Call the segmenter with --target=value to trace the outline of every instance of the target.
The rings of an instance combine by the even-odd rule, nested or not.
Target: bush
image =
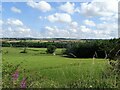
[[[55,52],[56,48],[54,45],[49,45],[47,48],[46,52],[52,54]]]
[[[27,53],[27,48],[25,47],[23,51],[19,52],[22,53]]]
[[[116,77],[115,76],[116,80],[116,87],[117,85],[119,89],[120,87],[120,77],[119,79],[120,75],[120,38],[118,42],[116,42],[116,46],[114,47],[113,48],[110,53],[109,52],[108,58],[110,62],[110,64],[112,67],[112,71],[110,72],[114,72]]]

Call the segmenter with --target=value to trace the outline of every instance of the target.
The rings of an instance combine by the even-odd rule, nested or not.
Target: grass
[[[84,87],[84,85],[87,85],[88,88],[91,84],[92,86],[93,87],[97,87],[101,85],[104,87],[109,87],[107,88],[113,87],[115,86],[112,86],[112,82],[115,80],[111,80],[103,78],[103,73],[107,67],[107,61],[103,59],[95,59],[95,64],[93,64],[93,59],[89,58],[88,59],[70,58],[63,57],[59,54],[61,54],[61,49],[57,49],[56,52],[57,55],[53,56],[55,55],[45,54],[45,52],[46,48],[29,48],[27,49],[28,53],[21,53],[19,52],[23,50],[22,48],[12,48],[4,47],[3,50],[3,54],[2,56],[3,60],[3,64],[7,64],[4,61],[10,62],[16,65],[17,64],[21,62],[23,62],[22,67],[30,71],[26,73],[29,75],[35,72],[40,72],[40,74],[46,77],[51,80],[55,81],[55,82],[59,83],[59,87],[67,87],[67,86],[71,87]],[[78,83],[81,83],[82,81],[83,85],[81,86],[81,84],[79,86]],[[103,85],[109,84],[111,85],[105,86]],[[77,85],[74,83],[78,82]],[[36,75],[32,76],[35,77],[35,76]]]

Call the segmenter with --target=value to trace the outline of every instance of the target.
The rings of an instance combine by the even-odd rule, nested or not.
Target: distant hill
[[[103,39],[77,39],[77,38],[30,38],[30,37],[27,37],[27,38],[0,38],[0,39],[3,39],[3,40],[103,40]],[[108,40],[107,38],[106,40]],[[105,40],[105,39],[104,40]]]

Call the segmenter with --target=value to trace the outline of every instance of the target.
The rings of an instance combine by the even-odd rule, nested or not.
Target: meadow
[[[35,77],[38,75],[33,73],[40,73],[38,74],[51,81],[48,83],[49,81],[44,81],[40,83],[45,83],[34,87],[43,87],[41,88],[50,87],[55,87],[60,88],[58,87],[82,88],[115,88],[115,78],[108,72],[105,71],[108,70],[109,65],[107,60],[103,59],[96,59],[95,58],[94,63],[92,58],[86,58],[88,59],[80,58],[69,58],[62,56],[62,49],[56,49],[55,54],[56,52],[56,55],[48,54],[46,54],[46,48],[27,48],[27,53],[19,53],[24,49],[22,48],[4,47],[2,49],[2,54],[3,66],[7,64],[6,62],[12,63],[14,65],[18,65],[16,64],[22,63],[21,66],[23,68],[27,71],[26,74],[28,76]],[[53,84],[52,86],[50,85]]]

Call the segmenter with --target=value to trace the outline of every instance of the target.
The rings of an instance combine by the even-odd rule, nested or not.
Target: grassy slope
[[[39,54],[45,52],[45,48],[40,48],[42,49],[36,48],[37,49],[29,48],[28,53],[24,54],[23,54],[19,52],[23,49],[19,48],[3,48],[3,55],[3,60],[11,62],[15,64],[22,62],[25,62],[22,65],[22,67],[27,69],[31,71],[27,74],[29,74],[33,72],[40,72],[40,73],[48,78],[60,83],[61,84],[69,83],[77,80],[79,79],[91,80],[88,78],[95,79],[101,79],[101,71],[103,71],[106,66],[107,62],[107,61],[100,59],[95,59],[95,64],[92,64],[93,60],[91,59],[78,59],[68,58],[62,57],[58,55],[54,56],[53,55]],[[55,52],[60,54],[60,52],[61,50],[60,49]],[[6,54],[4,54],[7,50],[9,52]],[[4,61],[3,62],[5,65]]]

